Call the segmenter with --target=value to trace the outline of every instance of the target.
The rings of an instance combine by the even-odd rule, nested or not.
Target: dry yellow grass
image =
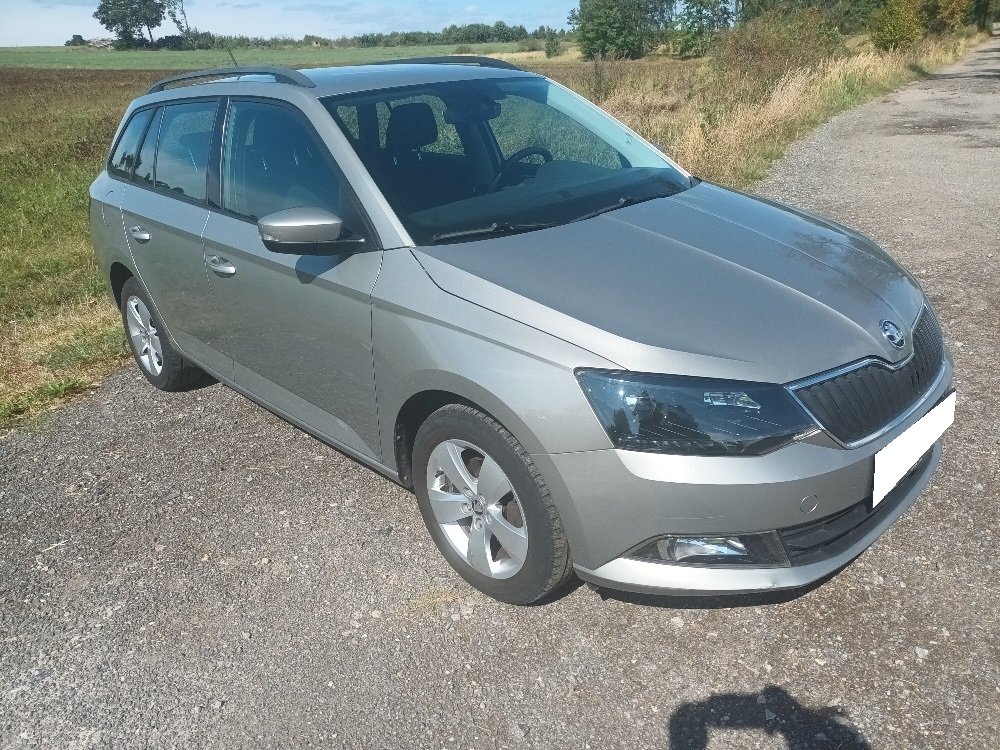
[[[692,71],[666,65],[606,63],[602,76],[614,82],[607,93],[595,100],[654,143],[660,143],[675,160],[700,177],[744,188],[761,178],[769,165],[789,143],[831,116],[889,91],[927,71],[954,61],[967,49],[983,40],[981,36],[963,39],[929,40],[908,54],[891,54],[868,51],[823,61],[817,67],[787,71],[766,88],[731,71],[720,71],[706,67]]]
[[[544,50],[520,52],[498,52],[489,56],[509,61],[518,65],[523,65],[527,66],[547,63],[556,65],[581,62],[582,56],[578,46],[563,43],[563,53],[553,58],[547,58]]]

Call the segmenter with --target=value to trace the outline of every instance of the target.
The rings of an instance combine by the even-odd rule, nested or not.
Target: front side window
[[[215,118],[218,106],[215,101],[165,106],[160,124],[155,169],[155,183],[157,187],[196,200],[206,200],[208,163]]]
[[[136,165],[140,143],[153,114],[153,110],[147,109],[134,114],[126,126],[111,157],[108,167],[109,172],[120,177],[129,178]]]
[[[325,147],[296,112],[281,106],[251,101],[233,101],[228,114],[223,159],[222,201],[224,209],[254,220],[283,209],[303,207],[317,207],[339,214],[341,189],[339,177],[331,170],[326,158]]]
[[[691,187],[693,180],[613,119],[575,94],[541,77],[521,77],[459,80],[324,98],[323,102],[416,244],[465,241],[493,234],[520,232],[566,223],[642,201],[673,195]],[[348,108],[358,116],[348,124],[341,115]]]

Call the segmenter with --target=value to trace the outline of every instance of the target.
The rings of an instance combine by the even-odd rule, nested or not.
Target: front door
[[[366,456],[377,458],[379,445],[371,343],[371,291],[379,273],[382,257],[327,149],[302,114],[286,105],[235,99],[229,104],[221,170],[221,211],[211,211],[204,235],[207,266],[217,308],[208,343],[233,361],[236,384],[314,430]],[[277,254],[267,250],[260,239],[256,219],[278,210],[305,206],[320,207],[338,214],[352,233],[366,238],[366,250],[329,257]]]

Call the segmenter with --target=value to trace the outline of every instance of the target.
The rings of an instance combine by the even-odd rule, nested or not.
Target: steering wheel
[[[538,155],[542,157],[546,163],[551,162],[554,158],[549,150],[541,146],[530,146],[517,151],[513,154],[502,163],[487,192],[492,193],[497,191],[513,166],[529,156],[534,155]]]

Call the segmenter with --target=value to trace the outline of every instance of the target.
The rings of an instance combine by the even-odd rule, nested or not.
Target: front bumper
[[[946,360],[945,371],[910,416],[878,439],[853,449],[844,448],[823,437],[799,443],[760,457],[687,457],[614,450],[534,455],[566,527],[576,570],[582,579],[611,588],[647,593],[697,595],[718,595],[766,591],[802,587],[831,575],[862,553],[912,505],[937,468],[942,448],[939,440],[873,512],[839,541],[794,560],[787,567],[714,566],[665,563],[633,558],[628,553],[643,543],[665,534],[720,536],[795,529],[834,518],[866,502],[870,510],[875,454],[926,414],[950,390],[951,364]]]
[[[867,549],[913,504],[937,468],[941,453],[940,440],[918,465],[918,469],[902,481],[882,502],[872,523],[867,525],[865,532],[855,537],[847,548],[815,562],[787,567],[766,567],[756,568],[748,566],[714,567],[657,563],[620,556],[593,571],[576,565],[576,572],[584,580],[612,588],[642,593],[720,595],[770,591],[803,587],[837,572]]]

